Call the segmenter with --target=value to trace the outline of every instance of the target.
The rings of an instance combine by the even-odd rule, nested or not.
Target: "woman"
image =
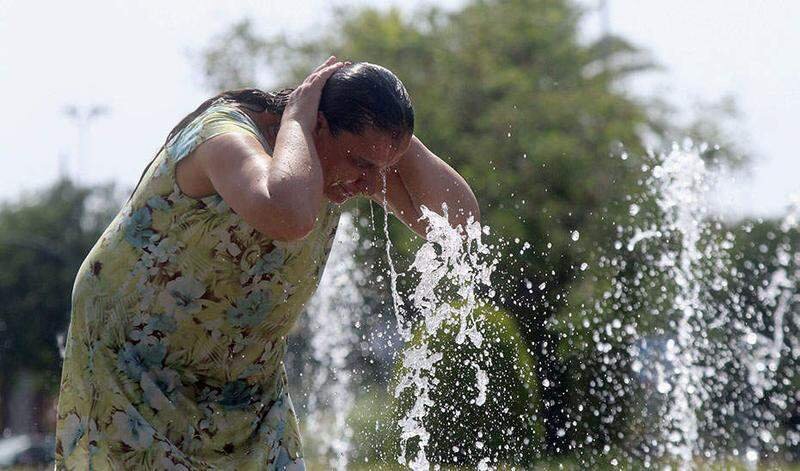
[[[478,215],[478,205],[466,182],[413,136],[413,109],[404,86],[391,72],[377,65],[341,63],[331,57],[294,90],[271,95],[254,89],[227,92],[204,103],[173,130],[128,201],[83,262],[73,287],[72,310],[59,397],[56,453],[58,469],[304,469],[300,438],[282,361],[286,350],[285,336],[316,286],[337,226],[339,204],[359,194],[383,202],[412,229],[424,236],[425,226],[419,219],[421,205],[439,209],[446,202],[456,225]]]

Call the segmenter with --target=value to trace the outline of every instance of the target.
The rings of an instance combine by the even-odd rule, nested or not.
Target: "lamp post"
[[[69,105],[64,108],[64,113],[72,120],[73,120],[78,128],[78,146],[76,160],[76,166],[74,179],[77,183],[80,179],[82,171],[81,165],[86,162],[87,158],[88,146],[89,128],[93,120],[110,113],[109,107],[102,105],[91,105],[82,107],[75,105]]]
[[[609,35],[611,31],[610,16],[609,0],[599,0],[598,8],[600,13],[602,34],[605,36]]]
[[[610,9],[609,4],[610,0],[598,0],[598,10],[600,18],[601,36],[603,41],[610,41],[611,28]],[[603,61],[603,72],[607,73],[609,69],[610,48],[610,44],[606,42],[606,49]]]

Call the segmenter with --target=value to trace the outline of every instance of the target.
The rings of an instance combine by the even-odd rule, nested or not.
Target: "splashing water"
[[[422,318],[421,341],[403,352],[403,374],[395,389],[394,396],[399,398],[407,389],[412,391],[413,405],[398,422],[401,429],[401,450],[398,461],[414,470],[426,470],[431,467],[425,452],[430,436],[425,427],[424,420],[429,409],[436,406],[430,396],[436,365],[443,358],[443,354],[432,350],[427,342],[445,325],[457,324],[456,344],[463,344],[467,339],[478,349],[484,340],[480,330],[480,318],[473,312],[481,303],[477,296],[478,288],[491,286],[490,278],[496,263],[483,260],[490,250],[481,242],[481,235],[489,231],[470,219],[465,227],[452,228],[448,220],[447,206],[443,206],[441,216],[422,206],[423,219],[428,223],[427,241],[419,250],[411,267],[419,276],[419,280],[410,299]],[[476,403],[480,405],[485,402],[489,376],[475,364],[477,374]],[[398,316],[398,329],[404,341],[411,342],[413,327],[409,318],[402,314]],[[408,459],[408,444],[416,440],[417,452],[413,458]],[[393,298],[397,300],[396,285],[392,284]],[[443,293],[449,289],[454,293],[449,297]]]
[[[352,449],[351,439],[352,431],[347,422],[347,417],[354,404],[354,394],[351,388],[352,379],[348,366],[348,358],[357,339],[353,329],[361,318],[366,305],[359,288],[365,277],[364,270],[355,263],[358,235],[351,214],[343,212],[326,268],[317,291],[307,310],[311,340],[312,354],[316,362],[314,370],[306,373],[310,378],[308,402],[308,413],[305,424],[310,436],[317,440],[319,456],[327,457],[328,469],[347,470],[348,456]]]
[[[452,228],[449,224],[447,206],[443,206],[441,215],[422,207],[423,218],[428,224],[427,241],[417,253],[411,268],[419,277],[412,295],[408,296],[414,313],[418,313],[421,322],[414,322],[405,307],[397,286],[398,275],[391,253],[392,246],[388,230],[388,209],[384,176],[384,230],[391,296],[400,338],[408,343],[414,340],[414,332],[419,323],[422,339],[402,352],[403,374],[394,390],[395,398],[409,390],[414,398],[414,404],[398,422],[401,432],[401,453],[397,460],[415,470],[428,470],[431,466],[426,455],[426,447],[430,438],[424,424],[427,413],[435,405],[430,396],[438,362],[443,358],[443,353],[432,351],[427,340],[447,325],[457,326],[456,343],[461,344],[468,340],[476,347],[481,347],[483,337],[479,329],[480,319],[473,311],[483,303],[477,298],[477,290],[491,285],[490,278],[497,262],[488,263],[482,260],[490,250],[481,241],[481,235],[490,232],[471,219],[465,227]],[[361,317],[367,304],[358,289],[365,277],[364,270],[355,263],[358,235],[350,214],[343,213],[325,272],[307,310],[312,352],[317,366],[307,369],[308,413],[305,423],[308,436],[313,437],[320,456],[326,457],[329,469],[346,470],[352,448],[352,431],[347,423],[347,417],[354,404],[351,375],[347,368],[348,358],[357,340],[353,327]],[[485,404],[489,377],[475,362],[473,366],[476,371],[475,404]],[[417,449],[415,456],[407,458],[407,445],[413,441]],[[480,469],[488,469],[488,458],[481,461]]]

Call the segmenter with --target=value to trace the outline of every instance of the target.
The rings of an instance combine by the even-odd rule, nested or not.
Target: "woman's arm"
[[[312,229],[322,201],[322,171],[315,152],[312,133],[308,125],[283,119],[272,157],[266,153],[255,137],[238,133],[228,133],[215,137],[197,147],[191,158],[196,159],[211,185],[227,204],[251,226],[268,237],[281,240],[295,240],[305,237]]]
[[[327,79],[344,64],[331,57],[314,71],[290,96],[283,114],[272,157],[267,154],[254,137],[232,134],[224,134],[199,146],[195,152],[207,179],[230,207],[255,229],[274,239],[291,240],[303,238],[312,230],[323,201],[323,177],[313,138],[313,132],[318,121],[318,109],[321,91]],[[216,158],[222,154],[226,158]]]
[[[468,184],[455,170],[429,150],[416,136],[412,136],[409,147],[395,166],[387,172],[387,202],[392,212],[410,228],[424,238],[427,231],[427,223],[418,219],[422,216],[420,207],[424,206],[441,215],[443,203],[447,205],[450,224],[454,227],[458,225],[464,226],[471,216],[475,221],[480,221],[480,210],[476,199]],[[383,204],[382,188],[370,197],[377,202]]]

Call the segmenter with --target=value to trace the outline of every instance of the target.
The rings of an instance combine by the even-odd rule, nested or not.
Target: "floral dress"
[[[285,242],[270,239],[253,229],[217,195],[194,199],[182,193],[175,180],[175,164],[206,140],[226,132],[248,133],[257,137],[269,152],[269,146],[252,120],[232,104],[215,104],[198,116],[161,150],[132,197],[101,236],[79,269],[72,293],[72,309],[58,403],[56,469],[172,469],[289,470],[304,469],[298,424],[288,391],[283,359],[286,351],[285,337],[317,285],[335,234],[339,214],[336,205],[324,204],[314,229],[304,240]]]

